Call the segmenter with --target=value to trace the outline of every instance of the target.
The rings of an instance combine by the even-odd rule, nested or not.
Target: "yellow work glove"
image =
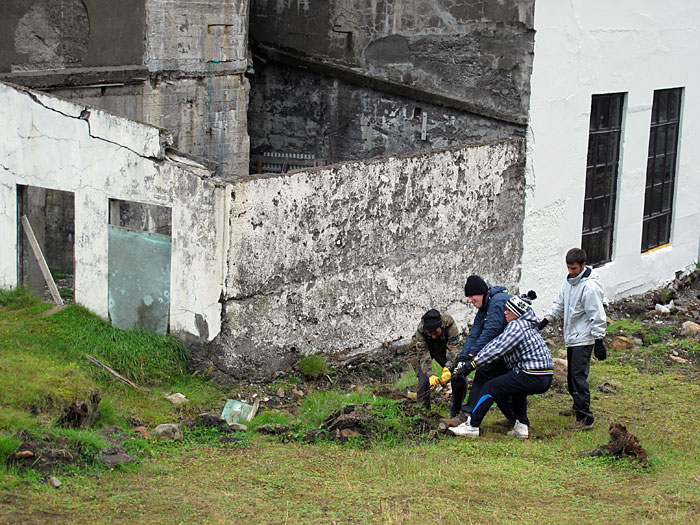
[[[429,377],[429,383],[431,387],[435,387],[439,385],[440,383],[440,378],[434,375],[433,375]]]
[[[452,375],[450,371],[447,367],[443,367],[442,372],[441,379],[440,379],[442,384],[444,385],[448,383],[451,379]]]

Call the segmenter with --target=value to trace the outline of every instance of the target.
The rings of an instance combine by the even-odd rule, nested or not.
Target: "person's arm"
[[[568,284],[564,283],[564,284],[561,288],[550,309],[545,315],[543,320],[545,319],[549,322],[562,318],[564,313],[564,287]]]
[[[474,355],[478,355],[484,347],[503,332],[506,326],[506,322],[504,314],[505,308],[505,301],[496,301],[492,298],[488,308],[482,330],[477,340],[470,351]]]
[[[482,366],[490,363],[496,360],[515,347],[523,341],[525,333],[521,325],[516,321],[507,324],[504,332],[488,343],[476,356],[473,361],[476,367]]]
[[[457,359],[460,354],[459,342],[460,336],[458,327],[455,321],[451,320],[444,327],[447,342],[446,347],[446,360],[445,367],[452,366],[457,363]]]
[[[428,352],[426,343],[425,336],[422,330],[418,329],[412,338],[409,347],[409,360],[413,369],[417,373],[421,371],[428,377],[434,375],[432,369],[432,358]]]
[[[601,339],[606,335],[607,319],[603,304],[603,290],[597,282],[587,282],[582,295],[583,306],[590,324],[590,330],[592,337],[596,340]]]
[[[475,345],[482,331],[484,324],[485,313],[478,311],[475,317],[473,325],[470,330],[468,337],[466,339],[458,358],[458,361],[463,361],[468,359],[476,353],[472,349]]]

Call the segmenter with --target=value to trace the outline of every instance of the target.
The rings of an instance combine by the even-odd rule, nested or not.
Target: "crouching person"
[[[439,385],[444,385],[452,380],[452,396],[450,413],[453,417],[459,412],[466,393],[466,378],[463,376],[452,379],[450,370],[454,367],[460,349],[459,342],[459,331],[456,323],[450,315],[441,313],[434,309],[430,309],[424,314],[411,341],[409,348],[409,358],[418,378],[417,400],[423,404],[427,410],[431,408],[430,388]],[[432,369],[432,360],[436,360],[442,368],[441,376],[434,375]]]
[[[505,317],[507,324],[503,333],[489,343],[470,361],[460,361],[453,371],[453,376],[463,376],[502,357],[509,371],[505,374],[486,382],[468,421],[448,429],[456,435],[474,437],[479,436],[479,428],[484,417],[493,403],[511,397],[515,424],[509,435],[521,438],[529,438],[529,421],[527,414],[527,395],[543,393],[551,387],[554,364],[549,350],[538,329],[539,320],[529,304],[523,298],[515,296],[508,300],[505,307]]]

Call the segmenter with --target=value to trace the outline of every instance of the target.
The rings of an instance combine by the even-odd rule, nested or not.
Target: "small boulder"
[[[166,398],[174,404],[177,405],[187,402],[188,400],[185,395],[182,395],[184,394],[178,392],[178,393],[171,394],[166,396]]]
[[[137,461],[135,457],[127,453],[126,449],[120,445],[115,445],[102,451],[100,455],[103,462],[108,468],[113,468],[120,464],[125,464],[132,463]]]
[[[277,391],[276,395],[280,398],[284,398],[285,397],[285,393],[284,389],[280,387]]]
[[[238,423],[233,423],[229,425],[228,426],[228,431],[230,432],[243,431],[243,432],[247,431],[248,427],[246,425]]]
[[[167,442],[167,440],[182,441],[184,438],[182,432],[178,425],[174,424],[160,424],[155,428],[154,432],[157,438]]]
[[[48,480],[49,484],[53,487],[57,489],[61,487],[62,486],[62,482],[57,478],[53,476],[52,476],[48,478]]]
[[[554,358],[554,377],[559,381],[566,384],[568,375],[568,364],[566,359]]]
[[[608,394],[615,394],[619,388],[621,386],[619,382],[612,380],[604,380],[601,384],[597,385],[597,389],[601,392]]]
[[[694,338],[700,337],[700,324],[692,321],[687,321],[683,323],[682,328],[681,335],[688,337],[696,337]]]
[[[623,350],[633,348],[634,344],[630,339],[624,336],[615,336],[609,344],[610,348],[617,350]]]

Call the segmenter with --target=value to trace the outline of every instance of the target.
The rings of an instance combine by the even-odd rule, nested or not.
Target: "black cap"
[[[465,296],[470,296],[474,295],[485,294],[489,292],[489,288],[485,281],[481,277],[476,275],[469,276],[465,285]]]
[[[433,309],[429,309],[422,317],[423,325],[423,329],[427,331],[432,331],[438,329],[442,324],[442,319],[438,310]]]

